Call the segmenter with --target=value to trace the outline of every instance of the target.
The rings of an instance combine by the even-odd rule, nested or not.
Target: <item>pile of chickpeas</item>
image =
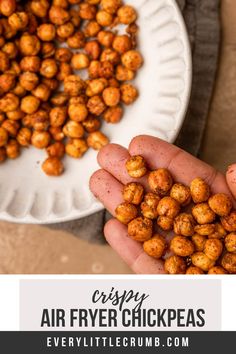
[[[201,178],[195,178],[189,186],[179,183],[175,183],[169,171],[163,167],[153,171],[148,171],[146,163],[142,156],[137,155],[130,158],[126,163],[128,174],[133,178],[140,178],[148,173],[148,192],[145,191],[143,185],[137,182],[131,182],[124,186],[123,193],[124,202],[116,208],[116,218],[128,226],[128,235],[133,239],[143,244],[143,249],[148,255],[157,259],[163,259],[165,271],[170,274],[236,274],[236,211],[232,209],[233,205],[229,196],[223,193],[212,194],[208,184]]]
[[[123,104],[130,105],[138,98],[138,91],[131,83],[143,62],[141,54],[136,50],[138,29],[136,24],[137,14],[133,7],[123,4],[121,0],[34,0],[30,1],[0,0],[0,162],[18,157],[22,147],[27,147],[31,144],[38,149],[46,149],[48,157],[42,165],[43,172],[51,176],[60,176],[64,169],[62,159],[65,154],[77,159],[82,157],[89,147],[98,150],[110,141],[100,130],[102,122],[117,123],[121,120],[123,113]],[[123,25],[125,34],[117,34],[116,25]],[[87,77],[83,79],[84,69]]]

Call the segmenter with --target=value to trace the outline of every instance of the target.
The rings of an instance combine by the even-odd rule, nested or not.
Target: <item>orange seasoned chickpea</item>
[[[74,26],[78,28],[79,27],[81,23],[81,19],[79,15],[79,9],[77,9],[73,7],[69,9],[70,19],[70,20],[73,24]]]
[[[136,21],[137,17],[137,14],[135,10],[132,6],[127,5],[123,5],[125,6],[120,7],[117,13],[119,22],[123,24],[128,25]]]
[[[108,123],[114,124],[118,123],[122,119],[123,113],[123,108],[120,106],[113,106],[115,107],[110,107],[104,112],[103,116],[104,120]]]
[[[55,39],[56,35],[56,29],[54,25],[49,23],[45,23],[41,25],[40,25],[37,30],[37,36],[43,41],[51,41]]]
[[[194,233],[194,229],[195,223],[194,219],[191,214],[184,213],[180,213],[174,220],[174,231],[177,235],[178,234],[188,237],[186,236],[192,236]]]
[[[74,158],[81,158],[88,149],[88,146],[85,140],[83,139],[70,139],[70,141],[65,145],[66,154]]]
[[[132,43],[131,38],[127,35],[117,35],[114,39],[114,40],[112,45],[114,50],[118,52],[119,54],[123,54],[132,49]]]
[[[225,241],[225,246],[228,252],[231,252],[236,253],[236,233],[234,232],[233,232],[229,234],[225,237],[224,243]]]
[[[205,273],[202,271],[203,270],[199,268],[194,266],[191,266],[187,269],[186,274],[191,275],[201,275]]]
[[[162,236],[158,235],[154,235],[152,238],[144,242],[143,247],[145,253],[154,258],[157,259],[161,258],[164,254],[167,247],[165,239]]]
[[[38,40],[37,36],[24,33],[21,37],[19,43],[19,48],[22,54],[26,56],[33,56],[38,54],[40,50],[41,47],[39,39]]]
[[[18,131],[20,127],[20,123],[18,121],[14,120],[12,120],[6,119],[2,124],[2,126],[1,127],[5,129],[9,135],[9,136],[14,137],[16,137]]]
[[[191,195],[194,202],[195,203],[200,203],[204,202],[208,200],[210,196],[210,189],[208,184],[201,178],[196,178],[191,182],[190,187]]]
[[[103,10],[99,10],[96,15],[96,19],[99,25],[103,26],[101,27],[106,27],[111,26],[113,22],[113,18],[112,14],[109,13]]]
[[[31,138],[31,142],[33,146],[39,149],[42,149],[48,147],[50,143],[51,137],[49,133],[45,131],[34,131]]]
[[[157,195],[153,193],[149,193],[145,194],[143,202],[141,204],[141,211],[144,217],[151,218],[149,219],[154,219],[158,216],[157,209],[158,205],[160,201],[160,197]]]
[[[12,140],[9,140],[6,146],[6,154],[8,158],[12,159],[16,159],[20,154],[20,148],[19,143],[14,139],[10,139]]]
[[[99,32],[100,32],[101,28],[101,26],[94,20],[90,21],[88,21],[88,22],[85,26],[83,30],[84,34],[85,34],[85,37],[96,37]]]
[[[88,81],[88,85],[86,90],[86,94],[89,98],[90,97],[101,94],[105,88],[106,88],[108,84],[107,80],[103,78],[98,78],[100,79],[96,79],[90,80]]]
[[[97,11],[96,6],[86,3],[81,3],[79,7],[79,15],[81,19],[86,20],[91,20],[95,19]]]
[[[209,237],[207,238],[216,238],[220,239],[225,237],[227,233],[226,231],[220,223],[216,223],[214,224],[215,226],[215,231],[207,236]]]
[[[112,46],[113,41],[115,37],[114,33],[110,31],[107,31],[103,30],[99,32],[97,36],[98,42],[103,46],[109,48]]]
[[[45,59],[53,57],[55,54],[56,48],[54,43],[52,42],[42,42],[41,45],[41,55],[43,59]]]
[[[224,229],[229,232],[235,232],[236,230],[236,211],[232,211],[229,215],[221,218],[221,223]]]
[[[68,94],[67,94],[63,92],[56,92],[50,99],[50,101],[53,105],[58,106],[63,106],[68,102],[69,98]]]
[[[57,89],[59,87],[59,83],[58,80],[54,79],[52,79],[42,78],[41,82],[46,85],[49,89],[53,91]]]
[[[228,253],[225,253],[222,259],[221,264],[223,268],[227,271],[232,274],[236,274],[236,253],[232,253],[226,252]]]
[[[41,64],[41,61],[39,57],[37,56],[25,56],[21,59],[20,63],[20,67],[23,71],[30,72],[35,72],[35,73],[39,72]]]
[[[207,239],[205,243],[204,249],[204,253],[212,260],[215,261],[219,258],[223,250],[223,246],[222,241],[221,241],[218,239]]]
[[[0,127],[0,147],[2,147],[6,145],[8,140],[8,134],[7,130],[2,127]]]
[[[67,9],[69,5],[68,0],[53,0],[53,5],[55,6],[59,6],[65,9]]]
[[[14,94],[12,93],[8,93],[0,99],[0,111],[8,113],[7,112],[15,111],[19,106],[20,101],[18,97]]]
[[[123,204],[118,205],[115,211],[116,218],[122,223],[125,224],[127,224],[138,216],[138,211],[135,205],[132,204],[127,202],[121,203]]]
[[[72,36],[74,32],[75,29],[73,24],[72,22],[68,22],[62,25],[58,26],[57,30],[57,34],[60,39],[66,39]]]
[[[9,59],[7,55],[7,54],[0,50],[0,72],[4,72],[9,69],[10,63]]]
[[[63,173],[64,169],[64,167],[61,161],[58,157],[49,157],[43,162],[42,166],[42,170],[49,176],[59,176]]]
[[[87,138],[87,142],[88,146],[96,150],[100,150],[101,148],[105,146],[109,143],[109,139],[101,132],[100,131],[96,131],[89,134]]]
[[[26,113],[22,112],[20,108],[16,109],[15,111],[11,111],[6,113],[8,119],[13,120],[19,120],[24,118],[25,114]]]
[[[101,121],[97,118],[92,116],[93,115],[89,115],[86,119],[82,121],[82,124],[84,128],[87,133],[91,133],[96,131],[100,129],[101,125]]]
[[[42,101],[47,102],[51,93],[51,92],[47,85],[46,85],[42,83],[43,84],[39,84],[32,92],[33,95]]]
[[[40,110],[35,113],[31,115],[30,114],[31,120],[31,126],[35,129],[33,130],[40,131],[47,130],[49,125],[49,116],[48,112],[47,112],[43,110]]]
[[[8,17],[14,13],[16,9],[16,0],[1,0],[0,5],[0,13],[5,16]]]
[[[194,243],[195,249],[196,251],[200,251],[199,252],[204,250],[205,245],[206,241],[206,237],[203,236],[198,234],[194,234],[192,237],[192,242]]]
[[[6,159],[7,158],[6,151],[5,147],[0,147],[0,163],[3,163]]]
[[[120,57],[119,53],[115,51],[116,50],[109,48],[107,48],[103,50],[100,57],[100,61],[103,62],[109,62],[114,65],[118,64],[120,61]]]
[[[213,275],[227,274],[227,272],[223,267],[219,266],[215,266],[211,268],[208,272],[208,274]]]
[[[192,209],[192,214],[198,224],[202,225],[203,224],[207,224],[212,223],[215,219],[216,216],[214,212],[212,211],[207,203],[198,203],[200,204],[196,204]]]
[[[144,191],[144,190],[143,186],[139,183],[133,182],[126,184],[123,189],[123,197],[125,201],[126,202],[138,205],[142,202]]]
[[[15,59],[17,57],[18,53],[18,48],[16,44],[12,42],[8,42],[2,47],[2,51],[7,54],[8,58],[11,59]]]
[[[49,131],[54,141],[55,139],[56,143],[58,140],[59,142],[62,141],[65,137],[63,131],[62,133],[62,128],[60,127],[54,127],[50,126],[49,129]]]
[[[55,59],[60,62],[65,62],[69,63],[70,62],[73,55],[73,53],[69,50],[71,49],[65,48],[57,48],[55,52]]]
[[[25,90],[30,91],[34,90],[36,86],[37,86],[39,82],[39,78],[38,78],[37,74],[30,72],[24,72],[20,75],[19,80],[20,85],[25,89]]]
[[[121,60],[123,65],[128,69],[133,71],[137,71],[142,65],[143,63],[143,59],[141,55],[138,51],[134,50],[130,50],[122,55]]]
[[[31,136],[32,134],[30,129],[26,127],[24,127],[20,129],[17,135],[17,141],[21,146],[28,147],[30,145],[31,141]]]
[[[133,80],[135,76],[135,72],[131,70],[130,70],[125,67],[121,65],[118,65],[116,68],[116,79],[119,81],[129,81]]]
[[[100,61],[94,60],[92,62],[91,60],[88,70],[89,76],[91,79],[95,79],[100,77],[100,73],[101,65]]]
[[[47,147],[47,153],[49,157],[53,157],[62,158],[64,156],[65,152],[65,145],[61,142],[57,141],[59,142],[56,142]]]
[[[204,252],[195,252],[191,257],[192,262],[194,266],[198,267],[204,271],[207,272],[214,266],[215,262],[208,257]]]
[[[5,114],[1,112],[0,113],[0,124],[6,119]]]
[[[152,237],[152,231],[153,225],[151,220],[147,218],[143,217],[137,217],[128,224],[128,235],[133,239],[139,242],[144,242],[148,240]]]
[[[158,216],[157,220],[157,224],[162,230],[167,231],[171,231],[173,228],[173,218],[172,218],[165,216]]]
[[[97,116],[99,116],[105,111],[106,107],[105,103],[104,103],[102,98],[99,96],[96,95],[92,97],[88,100],[87,108],[88,107],[89,112]]]
[[[29,18],[28,19],[28,14],[25,12],[15,12],[8,18],[8,22],[11,27],[15,30],[17,31],[25,29],[25,28],[28,24]]]
[[[55,60],[56,59],[46,59],[41,62],[40,74],[45,77],[48,78],[53,78],[57,73],[58,69],[57,64]]]
[[[138,95],[138,91],[133,85],[129,84],[123,84],[120,86],[121,98],[122,102],[127,105],[129,105],[131,104],[137,99]]]
[[[114,66],[111,62],[107,61],[103,61],[105,62],[101,62],[99,69],[99,76],[104,78],[109,79],[113,77],[114,71]]]
[[[187,238],[183,236],[176,235],[171,241],[170,244],[170,250],[175,254],[182,257],[186,257],[192,255],[194,252],[194,245],[192,241]]]
[[[129,175],[134,178],[139,178],[143,176],[147,173],[147,170],[146,163],[143,157],[139,155],[134,155],[136,156],[131,156],[126,162],[126,168]]]
[[[191,197],[190,188],[180,183],[175,183],[172,187],[170,192],[170,196],[174,199],[178,201],[182,206],[184,206],[188,205],[191,201]]]
[[[102,9],[111,14],[115,14],[119,8],[120,6],[121,8],[122,2],[121,0],[101,0],[101,5]]]
[[[16,96],[21,97],[25,96],[26,92],[26,91],[19,83],[19,81],[12,90],[12,94],[13,92]]]
[[[230,212],[232,208],[232,202],[229,196],[223,193],[219,193],[214,195],[209,198],[208,203],[211,209],[218,215],[224,217],[222,216],[227,216]]]
[[[69,104],[68,112],[70,119],[77,122],[81,122],[85,120],[87,118],[88,114],[88,110],[85,104],[81,103],[77,103],[73,104]]]
[[[63,128],[63,132],[65,135],[66,136],[70,138],[82,138],[84,135],[84,129],[81,123],[71,120],[65,124]]]
[[[97,60],[99,57],[101,53],[101,48],[98,42],[99,41],[93,40],[86,43],[84,49],[87,54],[91,60]]]
[[[195,229],[194,227],[195,232],[199,234],[200,235],[204,236],[208,236],[214,233],[216,230],[215,224],[205,224],[203,225],[199,225],[195,226]]]
[[[55,107],[53,108],[52,108],[49,114],[50,120],[50,125],[53,127],[61,127],[65,122],[67,118],[67,108],[65,107]]]
[[[76,70],[79,70],[84,69],[89,67],[90,62],[89,58],[86,54],[82,53],[78,53],[73,55],[71,62],[72,67]]]
[[[33,13],[35,15],[38,17],[43,18],[47,17],[49,6],[50,8],[50,2],[49,4],[48,0],[33,0],[30,4],[30,9]]]
[[[101,0],[86,0],[87,3],[92,5],[96,5],[100,4]]]
[[[104,101],[107,106],[112,107],[117,106],[120,100],[120,90],[117,88],[112,87],[108,87],[104,89],[102,96]]]
[[[3,31],[5,39],[10,39],[14,37],[16,35],[17,31],[13,28],[10,25],[8,21],[8,20],[3,18],[2,20],[1,18],[1,22],[3,29]]]
[[[82,94],[81,95],[74,97],[74,96],[69,98],[69,105],[71,105],[76,104],[74,105],[81,104],[86,104],[88,100],[89,99],[85,96],[87,95]]]
[[[150,173],[148,177],[148,182],[151,190],[156,193],[162,195],[166,195],[170,190],[173,184],[173,180],[171,175],[169,171],[168,170],[164,168],[161,168],[151,172]]]
[[[56,77],[58,81],[64,81],[66,77],[67,77],[73,73],[73,71],[71,65],[68,63],[60,63],[59,65],[59,69]]]
[[[75,49],[80,49],[84,47],[85,45],[85,37],[83,33],[83,32],[78,31],[68,38],[67,39],[67,43],[70,48]]]
[[[176,255],[173,255],[165,260],[164,266],[165,270],[168,274],[185,274],[186,270],[186,264],[184,259],[183,258]]]
[[[16,80],[15,75],[8,73],[10,74],[4,74],[0,75],[0,90],[5,93],[9,91],[15,87]]]
[[[31,95],[30,95],[23,97],[21,101],[21,110],[26,113],[29,114],[35,113],[37,111],[40,104],[40,100],[38,98]]]
[[[64,81],[64,91],[70,95],[71,96],[77,96],[81,94],[83,92],[84,88],[84,83],[82,79],[77,75],[71,75],[67,77],[66,77]]]
[[[179,214],[180,210],[180,206],[178,202],[172,198],[170,197],[163,197],[159,202],[157,208],[158,215],[162,216],[166,216],[173,219]]]
[[[11,65],[9,69],[10,70],[5,71],[5,73],[10,73],[14,75],[18,76],[21,72],[20,66],[18,62],[14,60],[11,61]]]
[[[51,6],[50,10],[49,11],[49,18],[52,23],[56,25],[62,25],[68,21],[69,21],[70,17],[69,12],[61,7],[59,6]]]

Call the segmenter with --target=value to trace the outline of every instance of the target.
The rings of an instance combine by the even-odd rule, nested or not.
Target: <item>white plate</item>
[[[139,73],[135,82],[141,94],[136,103],[126,109],[122,122],[116,125],[104,124],[103,130],[109,137],[114,142],[127,146],[131,138],[139,134],[148,134],[160,137],[170,142],[174,141],[181,127],[188,103],[191,84],[191,58],[189,45],[185,27],[181,14],[174,0],[127,0],[126,2],[134,6],[138,10],[140,31],[139,38],[140,48],[145,60],[145,64]],[[0,166],[0,219],[14,222],[27,223],[52,223],[81,218],[102,209],[102,205],[94,199],[89,190],[88,184],[91,174],[97,169],[96,152],[90,150],[81,160],[75,160],[67,157],[65,161],[66,173],[60,178],[48,178],[41,170],[41,164],[45,158],[45,152],[31,148],[25,150],[17,161],[8,161]]]

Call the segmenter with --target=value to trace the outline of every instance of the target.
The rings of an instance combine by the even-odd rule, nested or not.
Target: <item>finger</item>
[[[121,146],[117,144],[109,144],[100,150],[97,157],[99,165],[104,169],[111,174],[118,180],[122,183],[126,184],[133,181],[142,183],[145,186],[147,186],[147,178],[135,179],[129,176],[126,169],[125,164],[130,157],[128,150]]]
[[[236,164],[232,164],[234,165],[229,166],[226,175],[226,179],[230,190],[234,197],[235,199],[236,197]]]
[[[115,219],[112,219],[105,225],[104,232],[106,238],[108,242],[111,246],[118,254],[129,266],[135,273],[142,274],[164,274],[164,264],[162,260],[156,260],[147,255],[143,250],[142,244],[135,241],[128,237],[127,231],[127,227]]]
[[[100,200],[107,210],[113,215],[115,215],[115,210],[118,205],[123,202],[122,191],[124,186],[117,180],[107,172],[104,170],[98,170],[91,176],[90,181],[90,189],[96,198]]]

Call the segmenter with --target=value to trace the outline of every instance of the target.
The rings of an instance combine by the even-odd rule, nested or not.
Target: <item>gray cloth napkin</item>
[[[183,14],[188,32],[192,50],[193,62],[193,81],[191,97],[187,115],[180,133],[176,141],[177,145],[195,155],[198,154],[201,144],[212,94],[214,86],[215,76],[217,68],[220,40],[220,27],[219,14],[220,0],[177,0],[180,8]],[[111,217],[107,211],[102,211],[80,220],[50,225],[51,228],[66,231],[76,236],[91,242],[100,243],[104,243],[103,229],[104,223]]]

